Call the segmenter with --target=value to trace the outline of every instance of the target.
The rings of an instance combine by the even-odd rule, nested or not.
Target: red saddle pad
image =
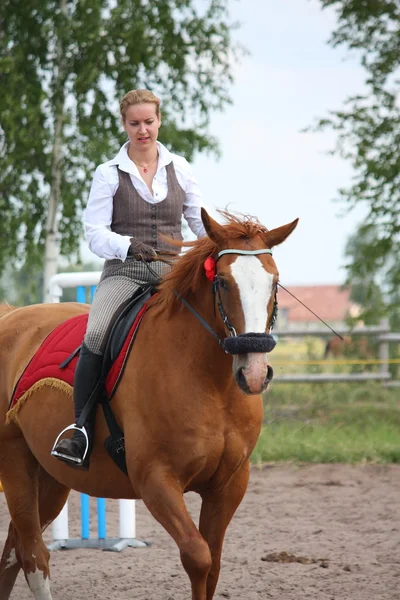
[[[22,396],[35,384],[44,379],[58,379],[73,387],[74,375],[79,353],[63,368],[59,366],[82,344],[87,325],[88,314],[83,314],[71,318],[61,324],[48,335],[33,357],[20,378],[15,388],[10,405],[10,409],[14,407]],[[118,356],[114,362],[107,376],[106,383],[106,388],[109,395],[115,391],[115,387],[118,382],[136,331],[149,303],[146,303],[139,312],[133,324]]]

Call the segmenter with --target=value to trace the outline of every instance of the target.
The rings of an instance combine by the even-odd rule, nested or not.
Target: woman
[[[153,261],[150,268],[160,277],[170,268],[163,262],[156,260],[157,253],[177,251],[176,247],[171,247],[160,234],[182,241],[181,220],[183,214],[189,226],[197,237],[203,237],[205,233],[200,214],[201,202],[199,188],[188,163],[184,158],[171,153],[157,140],[161,123],[160,100],[149,90],[132,90],[125,95],[120,104],[121,119],[128,138],[114,159],[100,165],[96,169],[84,218],[85,232],[91,251],[106,260],[89,315],[88,324],[75,374],[74,389],[75,421],[77,421],[87,401],[95,390],[99,377],[107,335],[115,315],[132,296],[141,284],[157,282],[145,262]],[[93,415],[85,421],[88,442],[82,429],[76,427],[72,439],[64,439],[57,443],[53,451],[54,456],[75,467],[88,468],[88,461],[84,456],[88,445],[87,459],[93,442],[95,410]]]

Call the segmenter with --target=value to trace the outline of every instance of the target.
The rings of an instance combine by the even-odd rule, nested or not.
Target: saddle
[[[109,333],[108,339],[103,357],[102,374],[104,384],[112,369],[117,371],[118,375],[112,386],[112,390],[109,395],[109,401],[114,394],[117,386],[122,375],[124,366],[137,332],[140,321],[142,316],[141,311],[145,307],[152,296],[156,293],[155,288],[152,284],[138,288],[138,289],[117,316]],[[66,368],[69,364],[79,353],[81,348],[81,343],[64,361],[60,363],[60,369]],[[127,345],[128,341],[128,347],[124,349]]]

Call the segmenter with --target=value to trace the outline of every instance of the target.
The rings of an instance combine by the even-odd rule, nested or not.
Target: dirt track
[[[228,531],[225,543],[221,576],[215,599],[262,600],[272,598],[278,600],[400,600],[400,467],[323,465],[297,467],[288,465],[253,469],[248,492]],[[112,597],[121,600],[190,600],[188,580],[181,567],[177,550],[173,542],[149,514],[142,503],[137,502],[138,537],[154,541],[151,548],[138,550],[128,549],[120,554],[91,550],[83,550],[53,553],[51,558],[53,600],[107,600]],[[70,501],[71,535],[77,536],[79,532],[77,495],[73,494]],[[118,506],[112,503],[107,512],[109,535],[117,535]],[[3,544],[8,523],[8,514],[2,493],[0,499],[0,539]],[[21,575],[12,596],[13,600],[31,600],[31,595]],[[186,499],[193,515],[197,515],[199,504],[197,495],[189,494]]]

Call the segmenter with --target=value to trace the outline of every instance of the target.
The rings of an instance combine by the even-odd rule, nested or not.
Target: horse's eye
[[[220,287],[225,290],[228,290],[228,285],[226,281],[224,279],[220,278],[219,283],[220,281]]]

